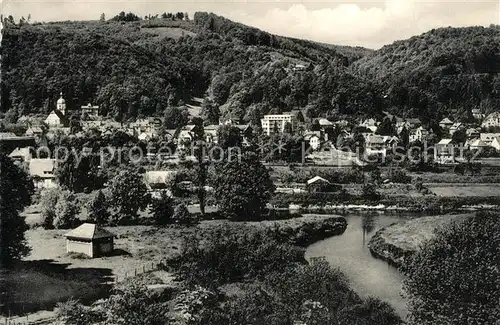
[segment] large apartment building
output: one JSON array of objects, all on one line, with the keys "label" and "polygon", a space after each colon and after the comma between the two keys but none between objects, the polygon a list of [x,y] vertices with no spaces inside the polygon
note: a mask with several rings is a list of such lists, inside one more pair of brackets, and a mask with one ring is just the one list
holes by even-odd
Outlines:
[{"label": "large apartment building", "polygon": [[297,123],[297,118],[296,114],[292,113],[282,113],[284,114],[266,115],[261,120],[261,125],[264,132],[269,135],[276,133],[281,133],[285,130],[285,126],[289,123],[292,131],[296,129]]}]

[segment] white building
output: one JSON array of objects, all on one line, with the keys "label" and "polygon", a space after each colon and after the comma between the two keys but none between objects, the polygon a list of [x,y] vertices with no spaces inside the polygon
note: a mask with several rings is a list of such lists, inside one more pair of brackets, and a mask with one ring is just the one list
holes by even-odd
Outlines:
[{"label": "white building", "polygon": [[485,128],[492,127],[496,127],[500,126],[500,112],[495,112],[490,114],[489,114],[483,121],[481,126]]},{"label": "white building", "polygon": [[488,145],[490,145],[495,138],[500,137],[500,133],[481,133],[480,135],[480,139]]},{"label": "white building", "polygon": [[56,165],[56,159],[31,159],[29,162],[29,173],[33,180],[36,188],[52,188],[57,187],[57,183],[55,181],[55,177],[54,173]]},{"label": "white building", "polygon": [[409,141],[412,142],[418,141],[422,142],[426,140],[427,139],[429,135],[429,131],[424,128],[424,127],[421,126],[419,127],[410,133],[409,137]]},{"label": "white building", "polygon": [[113,244],[114,234],[102,228],[100,228],[95,224],[85,223],[74,229],[65,235],[66,239],[66,247],[67,253],[79,253],[84,254],[92,258],[101,256],[112,253],[114,246]]},{"label": "white building", "polygon": [[66,120],[66,105],[65,101],[62,96],[62,91],[60,94],[60,98],[58,99],[56,104],[56,108],[51,111],[48,116],[45,120],[45,123],[50,127],[63,127],[66,123],[65,118]]},{"label": "white building", "polygon": [[265,115],[263,119],[261,119],[261,125],[263,130],[268,136],[276,132],[281,133],[285,130],[285,125],[290,124],[292,132],[296,128],[297,122],[296,115],[291,113],[286,113],[284,114]]}]

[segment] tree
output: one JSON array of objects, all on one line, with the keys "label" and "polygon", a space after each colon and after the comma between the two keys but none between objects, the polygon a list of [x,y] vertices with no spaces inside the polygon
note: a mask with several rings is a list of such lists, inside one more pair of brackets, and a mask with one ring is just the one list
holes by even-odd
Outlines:
[{"label": "tree", "polygon": [[150,197],[146,187],[140,174],[134,168],[129,170],[123,170],[113,179],[109,188],[110,194],[110,202],[115,211],[114,215],[112,217],[115,224],[126,224],[137,223],[138,216],[137,214],[139,210],[144,210],[150,202]]},{"label": "tree", "polygon": [[474,217],[470,217],[460,221],[456,221],[435,231],[433,238],[426,242],[403,266],[403,271],[407,277],[403,282],[404,289],[409,297],[409,324],[478,324],[493,325],[497,323],[500,318],[500,308],[498,302],[500,295],[499,281],[500,277],[500,224],[498,220],[498,215],[489,213],[479,213]]},{"label": "tree", "polygon": [[55,217],[53,221],[53,227],[56,229],[66,229],[74,227],[76,224],[77,218],[76,218],[79,211],[79,207],[77,204],[74,194],[67,190],[61,192],[56,204],[55,209]]},{"label": "tree", "polygon": [[262,165],[257,155],[253,153],[249,152],[244,154],[238,159],[233,159],[224,163],[216,167],[216,174],[214,182],[214,190],[217,194],[216,201],[221,212],[227,219],[244,220],[258,220],[275,189],[274,185],[265,166]]},{"label": "tree", "polygon": [[186,205],[184,204],[180,204],[176,206],[172,216],[172,221],[177,224],[184,225],[190,225],[196,223],[196,221],[188,210]]},{"label": "tree", "polygon": [[41,208],[41,213],[43,218],[42,225],[44,229],[53,229],[53,222],[56,216],[55,208],[59,198],[61,194],[60,188],[51,188],[49,189],[44,189],[41,193],[41,198],[40,202]]},{"label": "tree", "polygon": [[[104,182],[99,172],[99,156],[87,154],[81,150],[77,150],[73,147],[66,147],[67,153],[66,157],[58,162],[57,168],[55,174],[59,184],[64,188],[77,193],[86,190],[92,190],[101,188]],[[64,147],[59,147],[60,149]]]},{"label": "tree", "polygon": [[218,142],[218,146],[226,151],[230,148],[234,148],[236,147],[241,148],[242,142],[243,141],[240,130],[236,127],[231,125],[221,125],[217,131]]},{"label": "tree", "polygon": [[100,19],[101,22],[105,22],[106,18],[105,20],[105,14],[103,13],[101,13],[99,21]]},{"label": "tree", "polygon": [[187,110],[178,108],[176,107],[167,107],[164,112],[164,124],[167,129],[175,129],[183,126],[187,124],[189,120],[189,114]]},{"label": "tree", "polygon": [[12,160],[0,151],[0,242],[0,267],[8,267],[14,262],[28,255],[31,250],[27,243],[24,234],[28,227],[25,221],[25,218],[20,215],[20,212],[23,208],[31,203],[31,196],[33,192],[33,184],[26,174],[20,168],[13,164]]},{"label": "tree", "polygon": [[104,225],[109,222],[110,214],[108,210],[108,202],[104,194],[100,189],[95,195],[89,203],[87,208],[89,221],[93,222],[99,225]]},{"label": "tree", "polygon": [[163,225],[167,224],[171,221],[173,214],[173,200],[166,192],[162,192],[160,198],[151,198],[151,212],[156,225]]},{"label": "tree", "polygon": [[204,121],[206,121],[210,124],[217,124],[219,123],[220,113],[219,107],[211,99],[207,98],[206,97],[201,105],[201,114],[200,114]]}]

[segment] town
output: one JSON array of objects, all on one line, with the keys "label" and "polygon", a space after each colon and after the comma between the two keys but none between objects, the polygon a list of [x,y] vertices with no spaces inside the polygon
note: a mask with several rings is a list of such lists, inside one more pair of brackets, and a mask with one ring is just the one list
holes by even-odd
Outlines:
[{"label": "town", "polygon": [[499,25],[434,29],[401,41],[394,37],[379,49],[329,44],[275,35],[208,12],[117,13],[104,12],[83,20],[39,22],[29,14],[1,16],[0,152],[0,321],[7,324],[112,325],[431,325],[438,324],[497,325],[500,318],[499,299],[500,124]]}]

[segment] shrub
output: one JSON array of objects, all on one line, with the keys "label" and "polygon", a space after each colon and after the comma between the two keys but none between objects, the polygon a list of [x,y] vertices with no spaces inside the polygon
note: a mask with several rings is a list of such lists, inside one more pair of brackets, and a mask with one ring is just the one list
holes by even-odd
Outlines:
[{"label": "shrub", "polygon": [[176,273],[189,284],[197,284],[210,287],[225,283],[241,280],[245,278],[259,278],[272,271],[294,262],[304,262],[304,249],[278,242],[261,231],[252,228],[242,227],[237,230],[226,225],[208,232],[205,239],[201,240],[194,235],[184,237],[180,255],[173,262],[176,266]]},{"label": "shrub", "polygon": [[198,221],[196,217],[189,212],[186,205],[184,204],[180,204],[176,206],[172,216],[172,222],[181,225],[193,225],[197,223],[198,223]]},{"label": "shrub", "polygon": [[498,303],[500,296],[500,271],[498,267],[500,263],[500,225],[497,214],[479,213],[477,216],[453,223],[437,230],[434,238],[425,243],[421,249],[410,258],[408,264],[403,266],[403,270],[407,277],[404,283],[404,288],[409,296],[409,318],[410,324],[486,324],[496,324],[500,316],[500,309]]}]

